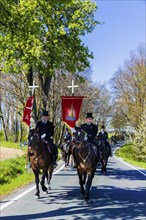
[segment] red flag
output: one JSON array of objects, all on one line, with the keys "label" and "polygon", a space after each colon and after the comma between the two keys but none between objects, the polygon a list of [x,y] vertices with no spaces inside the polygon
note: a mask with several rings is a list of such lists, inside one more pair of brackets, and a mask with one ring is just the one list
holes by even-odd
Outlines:
[{"label": "red flag", "polygon": [[75,124],[75,123],[79,118],[79,116],[81,108],[82,103],[84,96],[63,96],[61,97],[62,103],[62,121],[63,121],[69,125],[69,127],[73,128]]},{"label": "red flag", "polygon": [[35,97],[32,96],[28,97],[24,111],[23,116],[23,122],[24,122],[29,126],[30,126],[30,122],[32,109],[34,98]]}]

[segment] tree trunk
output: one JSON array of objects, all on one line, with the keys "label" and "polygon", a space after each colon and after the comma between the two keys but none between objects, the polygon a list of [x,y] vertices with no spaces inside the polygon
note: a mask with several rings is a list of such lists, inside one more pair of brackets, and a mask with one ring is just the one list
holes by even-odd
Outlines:
[{"label": "tree trunk", "polygon": [[20,137],[19,141],[22,142],[23,132],[22,122],[20,125]]},{"label": "tree trunk", "polygon": [[4,132],[5,140],[8,141],[8,137],[5,123],[2,111],[1,104],[0,106],[0,116],[2,120]]},{"label": "tree trunk", "polygon": [[16,112],[16,117],[14,129],[14,142],[17,142],[18,141],[19,131],[18,118],[18,116]]},{"label": "tree trunk", "polygon": [[31,66],[29,72],[26,76],[27,80],[29,85],[33,85],[33,71]]},{"label": "tree trunk", "polygon": [[65,128],[65,124],[64,124],[61,131],[59,141],[58,143],[58,147],[60,147],[62,143],[62,140]]},{"label": "tree trunk", "polygon": [[48,108],[47,107],[48,101],[48,96],[51,84],[52,76],[47,76],[45,77],[40,74],[39,75],[39,81],[42,93],[42,102],[43,102],[42,104],[44,109]]}]

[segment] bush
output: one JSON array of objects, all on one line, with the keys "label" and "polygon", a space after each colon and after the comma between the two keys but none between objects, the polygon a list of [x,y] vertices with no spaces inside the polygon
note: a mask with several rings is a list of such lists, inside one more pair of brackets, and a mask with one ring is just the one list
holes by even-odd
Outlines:
[{"label": "bush", "polygon": [[5,140],[4,134],[2,130],[0,132],[0,141]]},{"label": "bush", "polygon": [[8,183],[14,178],[18,175],[23,173],[24,172],[25,160],[25,156],[22,156],[24,157],[12,159],[4,161],[1,162],[0,171],[1,175],[0,176],[0,184],[7,183]]}]

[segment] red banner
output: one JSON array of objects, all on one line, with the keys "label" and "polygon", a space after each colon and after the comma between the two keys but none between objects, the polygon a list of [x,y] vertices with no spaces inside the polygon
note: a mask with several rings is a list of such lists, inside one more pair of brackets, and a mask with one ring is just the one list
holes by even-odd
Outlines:
[{"label": "red banner", "polygon": [[23,116],[23,122],[24,122],[29,126],[30,126],[30,122],[32,109],[33,105],[34,98],[35,97],[31,96],[29,97],[28,97],[24,111]]},{"label": "red banner", "polygon": [[84,96],[63,96],[61,97],[62,105],[62,121],[63,121],[68,124],[69,127],[73,128],[75,124],[75,123],[79,118],[79,116],[81,108],[82,103]]}]

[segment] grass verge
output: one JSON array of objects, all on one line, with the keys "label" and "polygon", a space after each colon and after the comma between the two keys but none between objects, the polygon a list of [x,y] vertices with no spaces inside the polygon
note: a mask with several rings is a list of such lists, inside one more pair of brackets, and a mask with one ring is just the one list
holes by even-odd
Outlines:
[{"label": "grass verge", "polygon": [[26,159],[26,155],[21,156],[23,157],[18,157],[14,159],[11,159],[3,161],[0,162],[0,183],[0,194],[1,198],[9,194],[14,190],[33,181],[34,180],[34,176],[33,173],[29,172],[25,169]]},{"label": "grass verge", "polygon": [[8,142],[6,141],[1,141],[0,146],[2,147],[13,148],[18,149],[22,149],[22,147],[20,147],[20,143],[16,142],[17,143],[9,141]]},{"label": "grass verge", "polygon": [[115,155],[116,153],[116,156],[125,159],[123,160],[129,163],[145,169],[146,169],[146,163],[143,161],[138,161],[136,157],[135,153],[133,149],[133,145],[131,144],[127,144],[121,147],[122,148],[117,149]]},{"label": "grass verge", "polygon": [[[12,159],[8,159],[3,161],[0,161],[0,195],[1,199],[8,195],[18,188],[23,186],[32,182],[34,182],[34,176],[33,172],[29,172],[29,171],[25,169],[26,161],[26,155],[23,155],[23,156]],[[59,153],[58,160],[61,159],[60,149],[59,148]]]}]

